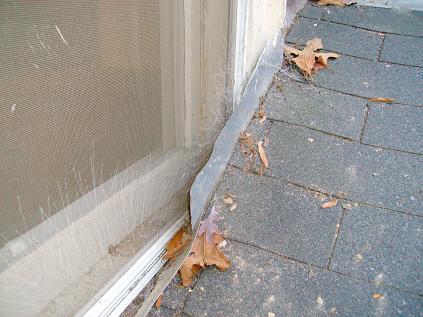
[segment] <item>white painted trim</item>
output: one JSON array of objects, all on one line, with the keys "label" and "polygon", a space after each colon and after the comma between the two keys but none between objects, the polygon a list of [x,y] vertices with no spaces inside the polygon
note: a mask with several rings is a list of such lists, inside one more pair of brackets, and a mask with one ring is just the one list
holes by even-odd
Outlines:
[{"label": "white painted trim", "polygon": [[166,262],[162,257],[165,251],[166,244],[179,229],[184,225],[185,217],[182,217],[146,251],[142,250],[133,258],[138,258],[134,264],[112,285],[107,284],[104,288],[106,291],[103,296],[94,303],[88,302],[75,316],[94,317],[118,317],[154,276]]},{"label": "white painted trim", "polygon": [[[183,90],[184,80],[184,33],[183,0],[174,0],[172,1],[159,1],[160,21],[160,44],[161,76],[162,128],[163,145],[162,146],[164,152],[184,144],[184,94]],[[172,133],[168,132],[170,128]]]},{"label": "white painted trim", "polygon": [[236,15],[232,15],[236,18],[235,47],[234,77],[233,100],[233,109],[237,106],[242,95],[244,87],[244,83],[243,79],[244,75],[245,58],[246,54],[245,55],[246,46],[245,48],[246,33],[247,13],[248,5],[248,1],[244,0],[236,0]]}]

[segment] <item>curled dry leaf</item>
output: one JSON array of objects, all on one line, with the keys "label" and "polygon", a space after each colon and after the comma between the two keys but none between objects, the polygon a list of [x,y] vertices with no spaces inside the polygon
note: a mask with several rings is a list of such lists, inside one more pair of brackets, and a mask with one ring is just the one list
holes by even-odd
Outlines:
[{"label": "curled dry leaf", "polygon": [[328,59],[331,58],[338,58],[339,56],[339,54],[335,53],[315,53],[315,55],[317,58],[317,64],[322,65],[324,69],[328,67]]},{"label": "curled dry leaf", "polygon": [[261,124],[267,119],[267,116],[265,115],[257,121]]},{"label": "curled dry leaf", "polygon": [[321,208],[326,209],[331,208],[335,206],[336,206],[338,201],[335,199],[330,200],[332,201],[327,202],[322,205],[321,204]]},{"label": "curled dry leaf", "polygon": [[179,271],[180,273],[182,284],[184,286],[188,286],[192,284],[192,279],[200,272],[203,267],[204,269],[204,263],[203,256],[193,253],[187,257],[184,261]]},{"label": "curled dry leaf", "polygon": [[234,195],[230,193],[226,193],[228,194],[225,194],[223,198],[223,202],[227,205],[231,205],[234,204]]},{"label": "curled dry leaf", "polygon": [[285,54],[290,55],[298,55],[302,54],[302,51],[297,49],[293,47],[287,46],[285,46],[284,49]]},{"label": "curled dry leaf", "polygon": [[351,5],[357,2],[358,1],[352,0],[319,0],[317,4],[320,6],[331,5],[339,6],[341,7]]},{"label": "curled dry leaf", "polygon": [[231,193],[226,193],[223,198],[223,202],[227,205],[230,206],[230,211],[236,210],[237,204],[235,201],[235,195],[234,195]]},{"label": "curled dry leaf", "polygon": [[267,117],[264,108],[263,102],[261,102],[259,106],[259,110],[255,113],[255,119],[256,117],[261,125],[264,121],[265,121]]},{"label": "curled dry leaf", "polygon": [[213,206],[209,216],[201,223],[200,228],[192,246],[191,253],[184,261],[180,269],[180,274],[183,286],[187,286],[191,285],[193,277],[202,269],[207,266],[214,265],[221,271],[227,270],[231,265],[230,260],[220,251],[218,247],[224,240],[216,223],[218,218],[215,210],[215,206]]},{"label": "curled dry leaf", "polygon": [[265,167],[266,168],[270,167],[267,159],[266,154],[261,142],[259,142],[261,141],[257,142],[258,150],[260,158],[262,162]]},{"label": "curled dry leaf", "polygon": [[390,103],[394,102],[394,99],[390,98],[385,98],[378,97],[374,98],[369,98],[368,100],[372,102],[379,102]]},{"label": "curled dry leaf", "polygon": [[295,56],[292,60],[303,72],[305,76],[311,77],[313,73],[321,69],[324,69],[328,67],[328,58],[337,58],[340,56],[338,54],[329,52],[327,53],[315,52],[323,48],[322,42],[320,38],[314,38],[314,39],[307,41],[305,48],[303,50],[299,50],[293,47],[285,46],[284,51],[285,55],[290,58],[293,56]]},{"label": "curled dry leaf", "polygon": [[188,245],[191,240],[191,239],[185,232],[184,228],[181,228],[172,238],[167,244],[166,248],[167,252],[164,254],[163,258],[166,259],[172,259],[182,252],[183,249]]},{"label": "curled dry leaf", "polygon": [[359,263],[363,261],[363,256],[360,254],[358,253],[354,255],[353,258],[353,259],[355,263]]},{"label": "curled dry leaf", "polygon": [[291,60],[294,62],[302,71],[303,69],[304,74],[309,76],[310,77],[311,77],[315,62],[315,56],[312,54],[301,54]]}]

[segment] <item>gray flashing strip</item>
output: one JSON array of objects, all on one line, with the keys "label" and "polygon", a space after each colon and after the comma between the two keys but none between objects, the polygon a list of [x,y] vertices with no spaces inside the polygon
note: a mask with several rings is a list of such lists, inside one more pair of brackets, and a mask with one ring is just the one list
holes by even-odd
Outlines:
[{"label": "gray flashing strip", "polygon": [[214,193],[234,150],[240,135],[247,127],[258,107],[260,102],[260,97],[264,95],[272,81],[273,76],[281,66],[283,59],[283,52],[284,36],[280,33],[275,40],[271,41],[264,50],[237,106],[216,140],[209,160],[197,176],[190,190],[190,200],[191,222],[192,228],[196,228]]}]

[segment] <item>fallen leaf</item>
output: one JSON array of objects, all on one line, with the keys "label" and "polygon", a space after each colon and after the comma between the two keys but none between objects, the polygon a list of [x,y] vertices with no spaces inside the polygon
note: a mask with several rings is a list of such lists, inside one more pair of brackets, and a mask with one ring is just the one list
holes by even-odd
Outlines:
[{"label": "fallen leaf", "polygon": [[157,299],[155,303],[155,307],[158,308],[161,306],[163,294],[160,294],[160,295]]},{"label": "fallen leaf", "polygon": [[[299,50],[293,47],[285,46],[284,51],[286,57],[291,58],[291,61],[295,63],[303,72],[305,76],[311,77],[313,73],[317,71],[328,67],[328,58],[337,58],[340,56],[338,54],[329,52],[327,53],[315,52],[323,48],[322,42],[320,38],[314,38],[314,39],[307,41],[305,48],[303,50]],[[296,56],[293,59],[292,56]]]},{"label": "fallen leaf", "polygon": [[302,51],[297,49],[293,47],[287,46],[284,47],[285,54],[290,55],[298,55],[302,53]]},{"label": "fallen leaf", "polygon": [[223,202],[228,205],[232,205],[234,203],[233,196],[232,194],[225,194],[224,199],[223,197]]},{"label": "fallen leaf", "polygon": [[259,109],[255,114],[255,119],[256,117],[261,125],[266,119],[267,118],[265,110],[264,111],[264,106],[263,102],[260,102]]},{"label": "fallen leaf", "polygon": [[343,0],[319,0],[317,4],[320,6],[331,5],[342,6],[340,7],[345,6],[345,4]]},{"label": "fallen leaf", "polygon": [[385,295],[378,293],[376,293],[372,295],[373,300],[374,299],[377,299],[378,300],[383,298],[384,296]]},{"label": "fallen leaf", "polygon": [[394,102],[394,99],[390,98],[387,98],[378,97],[374,98],[369,98],[368,100],[372,102],[381,102],[390,103]]},{"label": "fallen leaf", "polygon": [[261,125],[267,118],[267,116],[265,115],[260,119],[258,121]]},{"label": "fallen leaf", "polygon": [[330,200],[332,201],[327,202],[322,205],[321,204],[321,208],[326,209],[331,208],[335,206],[336,206],[338,201],[335,199]]},{"label": "fallen leaf", "polygon": [[328,59],[331,58],[338,58],[339,56],[339,54],[333,53],[315,53],[315,55],[317,58],[317,62],[315,67],[316,69],[317,64],[322,65],[321,67],[326,68],[328,67]]},{"label": "fallen leaf", "polygon": [[209,215],[204,221],[202,221],[198,232],[192,246],[191,253],[184,261],[180,269],[180,274],[182,282],[182,285],[186,286],[191,285],[193,277],[206,266],[215,265],[219,270],[223,271],[229,268],[231,264],[230,260],[220,251],[218,247],[224,240],[216,223],[218,217],[214,205]]},{"label": "fallen leaf", "polygon": [[291,60],[294,62],[302,71],[303,69],[304,74],[309,76],[310,77],[311,77],[313,68],[315,63],[315,56],[312,54],[301,54]]},{"label": "fallen leaf", "polygon": [[226,193],[223,198],[223,202],[227,205],[229,206],[229,210],[232,211],[236,209],[237,205],[237,203],[235,201],[235,195],[234,195],[231,193]]},{"label": "fallen leaf", "polygon": [[353,259],[355,263],[359,263],[362,262],[363,258],[364,257],[360,254],[358,253],[354,255],[353,258]]},{"label": "fallen leaf", "polygon": [[204,238],[204,236],[203,235],[204,245],[204,261],[205,265],[215,265],[220,271],[224,271],[230,268],[231,264],[229,260],[217,247],[220,242],[216,244],[215,242],[211,243],[207,242]]},{"label": "fallen leaf", "polygon": [[167,247],[166,247],[168,251],[177,247],[182,241],[184,231],[182,227],[178,232],[174,234],[174,235],[169,241],[167,244]]},{"label": "fallen leaf", "polygon": [[260,158],[264,166],[267,168],[269,167],[269,164],[266,155],[265,151],[260,141],[258,143],[257,141],[258,150]]},{"label": "fallen leaf", "polygon": [[192,280],[194,276],[198,274],[199,270],[200,272],[203,267],[204,269],[204,261],[202,256],[198,256],[191,254],[186,258],[181,266],[180,270],[179,268],[182,284],[184,286],[188,286],[192,284]]},{"label": "fallen leaf", "polygon": [[167,252],[164,254],[163,258],[166,259],[172,259],[176,257],[189,243],[191,239],[190,238],[190,237],[186,235],[184,230],[182,227],[172,238],[167,244],[166,248]]},{"label": "fallen leaf", "polygon": [[319,0],[317,4],[320,6],[331,5],[339,6],[341,7],[350,5],[355,3],[358,1],[352,0]]}]

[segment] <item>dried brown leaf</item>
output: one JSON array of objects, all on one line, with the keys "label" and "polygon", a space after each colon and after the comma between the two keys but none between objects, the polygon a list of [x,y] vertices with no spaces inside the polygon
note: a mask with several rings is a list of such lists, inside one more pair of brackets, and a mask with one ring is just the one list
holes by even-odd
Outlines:
[{"label": "dried brown leaf", "polygon": [[382,294],[378,293],[374,293],[372,296],[373,299],[377,299],[378,300],[383,298],[385,296]]},{"label": "dried brown leaf", "polygon": [[377,97],[375,98],[369,98],[368,100],[372,102],[379,102],[390,103],[394,102],[394,99],[390,98]]},{"label": "dried brown leaf", "polygon": [[321,204],[321,208],[326,209],[331,208],[337,205],[337,201],[338,203],[337,199],[332,199],[331,201],[327,202],[322,205]]},{"label": "dried brown leaf", "polygon": [[341,6],[341,7],[345,6],[345,2],[342,0],[319,0],[317,4],[320,6],[330,5]]},{"label": "dried brown leaf", "polygon": [[316,58],[317,56],[317,61],[316,65],[320,64],[325,68],[329,67],[328,66],[328,59],[331,58],[338,58],[339,56],[339,54],[333,53],[323,53],[317,52],[319,53],[315,53]]},{"label": "dried brown leaf", "polygon": [[231,266],[230,260],[218,249],[218,245],[224,241],[223,237],[219,234],[213,234],[213,239],[209,243],[205,237],[204,233],[197,236],[192,247],[192,252],[184,261],[180,269],[180,274],[183,286],[191,285],[193,277],[198,274],[200,270],[206,266],[215,265],[219,270],[223,271],[227,269]]},{"label": "dried brown leaf", "polygon": [[229,195],[225,196],[224,195],[223,202],[227,205],[232,205],[234,202],[233,197]]},{"label": "dried brown leaf", "polygon": [[316,62],[313,68],[313,73],[315,73],[320,70],[329,68],[327,67],[322,64],[318,62]]},{"label": "dried brown leaf", "polygon": [[267,118],[267,116],[265,115],[263,115],[262,118],[261,117],[258,121],[261,125]]},{"label": "dried brown leaf", "polygon": [[192,255],[191,255],[186,258],[181,266],[180,271],[179,269],[182,283],[183,286],[188,286],[192,284],[192,280],[194,276],[198,274],[201,269],[204,268],[204,264],[203,257]]},{"label": "dried brown leaf", "polygon": [[266,155],[265,151],[260,141],[256,143],[257,144],[259,155],[262,162],[266,169],[267,167],[268,169],[269,165]]},{"label": "dried brown leaf", "polygon": [[357,3],[357,1],[355,0],[319,0],[317,4],[321,6],[328,5],[333,5],[342,7],[344,6],[348,6]]},{"label": "dried brown leaf", "polygon": [[323,48],[322,40],[319,38],[314,38],[314,39],[307,41],[305,48],[301,51],[293,47],[285,46],[284,51],[286,56],[292,57],[292,55],[296,57],[289,59],[293,62],[301,69],[306,77],[311,77],[313,73],[317,71],[328,67],[328,58],[337,58],[340,56],[338,54],[329,52],[330,53],[325,53],[315,52]]},{"label": "dried brown leaf", "polygon": [[315,58],[313,54],[301,54],[291,60],[303,71],[303,72],[305,76],[311,77],[313,68],[315,63]]},{"label": "dried brown leaf", "polygon": [[219,250],[219,246],[224,240],[216,223],[218,216],[214,206],[213,205],[209,216],[203,221],[201,223],[199,230],[195,239],[194,239],[190,255],[185,259],[179,271],[183,285],[186,286],[191,285],[193,277],[204,267],[210,265],[214,265],[221,271],[228,269],[231,264],[228,258]]},{"label": "dried brown leaf", "polygon": [[267,118],[266,113],[265,111],[263,102],[260,102],[259,108],[257,112],[255,113],[254,117],[258,119],[259,123],[261,123],[262,124],[266,119]]},{"label": "dried brown leaf", "polygon": [[215,265],[220,271],[224,271],[228,269],[231,265],[231,263],[227,257],[218,249],[218,244],[221,242],[217,243],[214,242],[218,241],[216,237],[213,242],[213,243],[208,243],[203,237],[204,243],[204,261],[205,265]]},{"label": "dried brown leaf", "polygon": [[191,239],[190,238],[190,237],[185,234],[184,228],[181,228],[172,238],[167,244],[166,249],[167,251],[163,257],[165,259],[172,259],[176,257],[189,243]]},{"label": "dried brown leaf", "polygon": [[302,51],[297,49],[293,47],[287,46],[285,46],[284,49],[285,55],[299,55],[303,52]]}]

